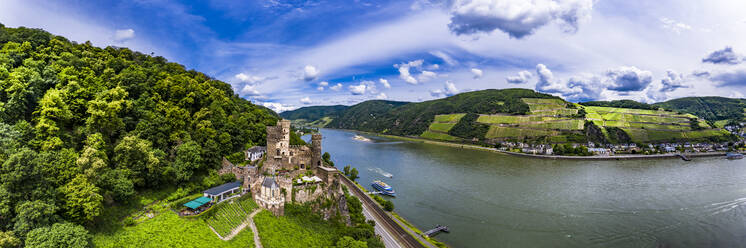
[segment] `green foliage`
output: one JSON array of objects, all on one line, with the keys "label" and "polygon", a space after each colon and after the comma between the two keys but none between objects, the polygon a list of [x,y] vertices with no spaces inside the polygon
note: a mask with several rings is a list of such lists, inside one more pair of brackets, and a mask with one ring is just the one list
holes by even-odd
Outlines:
[{"label": "green foliage", "polygon": [[97,216],[101,214],[103,206],[102,202],[103,198],[99,193],[100,189],[88,181],[83,175],[79,175],[67,184],[60,188],[60,193],[62,197],[62,203],[63,213],[67,219],[80,224],[89,223]]},{"label": "green foliage", "polygon": [[336,247],[339,248],[367,248],[368,246],[366,242],[364,241],[360,241],[356,240],[351,237],[347,236],[343,236],[338,242],[337,240]]},{"label": "green foliage", "polygon": [[15,224],[13,230],[20,236],[24,236],[33,229],[50,225],[55,222],[56,218],[55,214],[57,210],[56,205],[39,200],[33,201],[26,201],[16,206],[16,213]]},{"label": "green foliage", "polygon": [[329,153],[327,152],[326,152],[322,155],[322,159],[324,163],[330,166],[334,167],[335,165],[333,161],[332,161]]},{"label": "green foliage", "polygon": [[222,202],[215,206],[203,215],[200,217],[219,234],[224,237],[231,233],[233,229],[234,229],[244,222],[251,212],[258,207],[249,194],[236,199]]},{"label": "green foliage", "polygon": [[389,212],[394,210],[394,206],[393,202],[389,201],[378,195],[373,195],[372,198],[381,205],[384,209],[384,210],[389,211]]},{"label": "green foliage", "polygon": [[32,248],[54,248],[58,247],[81,248],[85,248],[90,246],[90,236],[87,230],[81,226],[70,223],[56,223],[49,227],[43,227],[32,230],[28,235],[26,241],[26,247]]},{"label": "green foliage", "polygon": [[337,118],[338,114],[350,107],[342,105],[335,105],[333,106],[317,106],[305,107],[291,111],[287,111],[280,113],[280,116],[285,119],[292,120],[300,120],[300,119],[313,121],[321,119],[325,117]]},{"label": "green foliage", "polygon": [[437,140],[454,141],[459,140],[459,138],[451,136],[447,134],[443,133],[433,132],[428,130],[421,134],[420,137],[430,139]]},{"label": "green foliage", "polygon": [[449,135],[469,139],[475,138],[479,139],[484,138],[488,131],[490,127],[487,125],[476,122],[480,115],[474,113],[470,113],[462,117],[456,125],[452,127],[448,133]]},{"label": "green foliage", "polygon": [[555,155],[574,156],[591,156],[594,154],[591,152],[589,152],[587,147],[581,145],[581,146],[574,147],[570,144],[555,144],[553,147],[553,152]]},{"label": "green foliage", "polygon": [[13,248],[20,247],[22,243],[20,239],[15,236],[14,232],[10,231],[4,232],[0,231],[0,248]]},{"label": "green foliage", "polygon": [[629,134],[622,129],[621,128],[613,127],[605,127],[607,134],[608,134],[608,138],[611,143],[628,143],[632,142],[632,139],[631,139]]},{"label": "green foliage", "polygon": [[353,181],[354,181],[359,178],[358,174],[359,174],[358,170],[356,168],[352,168],[349,172],[349,178]]},{"label": "green foliage", "polygon": [[348,176],[350,173],[351,165],[346,165],[343,169],[344,175]]},{"label": "green foliage", "polygon": [[117,167],[128,172],[128,178],[137,186],[142,187],[146,185],[157,185],[159,180],[164,178],[166,170],[163,162],[165,155],[162,151],[152,148],[152,143],[136,136],[128,136],[123,138],[120,142],[114,149],[114,161]]},{"label": "green foliage", "polygon": [[290,132],[290,145],[307,145],[307,143],[295,132]]},{"label": "green foliage", "polygon": [[585,106],[613,107],[620,108],[639,109],[650,110],[654,110],[658,109],[657,107],[652,105],[631,100],[615,100],[611,101],[593,101],[578,103]]},{"label": "green foliage", "polygon": [[175,174],[177,182],[185,182],[191,179],[194,171],[198,169],[202,164],[202,159],[201,155],[202,149],[199,144],[193,141],[190,141],[180,145],[176,149],[176,158],[173,164],[173,170]]},{"label": "green foliage", "polygon": [[743,99],[739,99],[719,97],[685,97],[654,104],[657,107],[680,112],[690,113],[703,118],[708,121],[731,120],[739,120],[744,118],[744,107],[746,107],[746,101]]}]

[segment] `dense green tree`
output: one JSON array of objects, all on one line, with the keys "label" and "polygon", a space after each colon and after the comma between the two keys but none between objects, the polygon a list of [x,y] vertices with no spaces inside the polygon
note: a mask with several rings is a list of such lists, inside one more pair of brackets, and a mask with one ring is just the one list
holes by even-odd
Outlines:
[{"label": "dense green tree", "polygon": [[162,160],[164,159],[163,154],[160,150],[152,148],[152,144],[148,141],[135,136],[128,136],[123,138],[114,150],[114,162],[118,168],[129,171],[129,178],[136,186],[155,185],[159,179],[163,178],[164,169]]},{"label": "dense green tree", "polygon": [[17,205],[16,210],[15,224],[13,229],[17,235],[23,236],[33,229],[53,224],[56,220],[55,215],[57,208],[54,204],[39,200],[33,201],[26,201]]},{"label": "dense green tree", "polygon": [[90,246],[90,235],[84,227],[70,223],[56,223],[50,227],[43,227],[32,230],[27,236],[26,243],[26,247],[31,248],[55,248],[59,247],[74,248],[85,248]]},{"label": "dense green tree", "polygon": [[122,132],[125,126],[121,114],[128,110],[131,106],[131,102],[126,100],[128,93],[122,88],[118,87],[99,93],[94,100],[90,101],[88,105],[88,112],[90,115],[86,122],[88,130],[92,133],[102,133],[107,138],[114,138],[114,136]]},{"label": "dense green tree", "polygon": [[85,146],[76,162],[80,170],[86,175],[89,180],[96,181],[100,181],[100,176],[108,168],[108,157],[105,151],[105,145],[103,137],[100,133],[95,133],[87,137]]},{"label": "dense green tree", "polygon": [[63,204],[63,213],[67,219],[80,224],[91,222],[97,216],[101,214],[103,197],[99,193],[100,189],[87,180],[85,176],[80,175],[67,184],[60,188],[60,191]]},{"label": "dense green tree", "polygon": [[349,178],[354,181],[359,178],[358,174],[359,174],[358,170],[356,168],[352,168],[349,172]]},{"label": "dense green tree", "polygon": [[351,165],[346,165],[343,169],[344,175],[349,176],[350,174]]},{"label": "dense green tree", "polygon": [[336,247],[339,248],[367,248],[368,246],[366,242],[364,241],[360,241],[356,240],[351,237],[347,236],[343,236],[338,242],[337,240]]},{"label": "dense green tree", "polygon": [[193,141],[190,141],[180,145],[176,148],[176,156],[175,160],[173,164],[173,168],[177,182],[185,182],[190,180],[195,170],[199,169],[202,162],[201,153],[201,149],[200,145]]},{"label": "dense green tree", "polygon": [[82,172],[77,164],[78,154],[74,149],[67,148],[55,151],[45,151],[39,154],[39,159],[46,164],[43,168],[44,174],[48,181],[58,187],[66,184]]},{"label": "dense green tree", "polygon": [[4,232],[0,231],[0,248],[13,248],[20,247],[22,243],[20,239],[15,236],[14,232],[10,231]]},{"label": "dense green tree", "polygon": [[36,119],[37,138],[41,144],[42,150],[53,150],[61,148],[64,144],[61,138],[61,126],[72,117],[72,115],[63,99],[59,90],[53,89],[47,91],[43,98],[40,100],[38,110],[34,112]]}]

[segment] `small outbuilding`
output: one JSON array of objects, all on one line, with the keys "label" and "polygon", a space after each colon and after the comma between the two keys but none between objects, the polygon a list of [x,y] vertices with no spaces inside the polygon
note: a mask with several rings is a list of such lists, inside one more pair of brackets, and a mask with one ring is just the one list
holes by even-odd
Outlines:
[{"label": "small outbuilding", "polygon": [[262,146],[256,146],[249,148],[246,152],[246,160],[253,162],[254,161],[261,159],[262,157],[266,152],[266,147]]},{"label": "small outbuilding", "polygon": [[207,190],[203,191],[205,197],[210,198],[214,203],[218,203],[228,199],[234,198],[240,196],[241,190],[241,182],[233,182],[227,183],[222,185],[211,188]]}]

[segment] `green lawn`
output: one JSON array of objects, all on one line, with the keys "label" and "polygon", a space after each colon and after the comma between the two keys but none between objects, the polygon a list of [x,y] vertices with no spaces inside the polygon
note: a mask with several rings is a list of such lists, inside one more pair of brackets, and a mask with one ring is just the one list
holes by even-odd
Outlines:
[{"label": "green lawn", "polygon": [[564,106],[565,102],[563,100],[559,99],[551,99],[533,98],[522,98],[521,100],[528,104],[547,104],[560,105]]},{"label": "green lawn", "polygon": [[434,121],[434,122],[441,123],[455,123],[459,121],[465,114],[446,114],[442,115],[436,115]]},{"label": "green lawn", "polygon": [[230,241],[222,241],[210,230],[205,222],[199,218],[181,218],[173,212],[166,211],[154,217],[135,226],[123,227],[111,233],[94,233],[93,238],[94,247],[138,247],[216,247],[220,248],[239,247],[253,247],[253,233],[248,228],[241,232]]},{"label": "green lawn", "polygon": [[[287,215],[276,217],[267,211],[263,211],[254,217],[254,220],[258,230],[260,238],[264,247],[273,248],[291,248],[322,247],[330,247],[334,246],[334,242],[339,239],[339,234],[336,233],[335,228],[328,223],[313,219],[308,216]],[[286,212],[288,209],[290,205],[286,205]]]}]

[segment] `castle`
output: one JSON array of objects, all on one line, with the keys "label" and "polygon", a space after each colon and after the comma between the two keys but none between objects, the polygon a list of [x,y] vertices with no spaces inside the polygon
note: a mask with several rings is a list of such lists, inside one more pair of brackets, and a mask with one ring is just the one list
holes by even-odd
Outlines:
[{"label": "castle", "polygon": [[[339,181],[338,175],[339,171],[335,168],[326,166],[321,159],[322,145],[322,134],[312,134],[311,145],[290,145],[290,120],[279,120],[276,126],[267,126],[267,141],[266,152],[258,166],[237,167],[225,162],[221,173],[233,173],[238,179],[243,181],[243,192],[251,192],[254,199],[259,206],[278,216],[284,214],[284,206],[286,202],[308,203],[323,197],[333,199],[344,198]],[[342,203],[344,210],[347,204]]]}]

